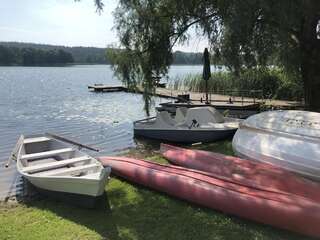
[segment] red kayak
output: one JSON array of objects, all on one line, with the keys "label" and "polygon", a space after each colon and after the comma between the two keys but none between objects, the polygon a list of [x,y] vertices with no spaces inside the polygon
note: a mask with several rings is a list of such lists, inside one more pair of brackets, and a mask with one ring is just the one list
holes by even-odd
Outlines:
[{"label": "red kayak", "polygon": [[181,166],[211,173],[217,178],[221,178],[239,184],[259,189],[282,193],[288,193],[308,198],[316,202],[320,202],[320,183],[311,181],[288,171],[269,164],[262,163],[216,153],[206,151],[186,149],[165,144],[161,144],[161,154],[172,163]]},{"label": "red kayak", "polygon": [[252,188],[215,178],[208,173],[175,166],[163,165],[147,161],[120,157],[101,157],[100,160],[104,166],[112,166],[112,173],[123,178],[136,183],[200,205],[211,208],[259,222],[272,225],[281,228],[316,237],[320,237],[320,229],[318,226],[320,219],[320,204],[299,196],[285,193],[280,193]]}]

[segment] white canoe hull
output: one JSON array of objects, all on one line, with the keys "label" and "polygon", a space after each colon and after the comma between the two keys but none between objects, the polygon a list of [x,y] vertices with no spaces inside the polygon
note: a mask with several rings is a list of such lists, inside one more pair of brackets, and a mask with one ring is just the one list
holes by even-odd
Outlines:
[{"label": "white canoe hull", "polygon": [[[277,112],[264,113],[260,116],[254,116],[245,121],[236,133],[233,139],[233,148],[237,155],[254,160],[273,164],[314,179],[320,180],[320,139],[318,135],[320,129],[315,116],[318,113],[311,113],[314,126],[310,123],[309,112],[295,111],[275,111]],[[291,119],[299,119],[301,120],[286,120],[286,123],[280,123],[284,119]],[[307,125],[300,124],[302,118]],[[293,121],[295,125],[291,125]],[[319,120],[320,122],[320,113]]]}]

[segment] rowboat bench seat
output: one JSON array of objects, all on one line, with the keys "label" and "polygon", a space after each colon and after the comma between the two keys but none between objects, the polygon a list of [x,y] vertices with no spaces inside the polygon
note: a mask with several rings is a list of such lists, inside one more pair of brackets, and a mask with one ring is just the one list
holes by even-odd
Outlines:
[{"label": "rowboat bench seat", "polygon": [[50,141],[51,139],[47,137],[36,137],[32,138],[28,138],[24,139],[23,143],[26,144],[32,143],[36,143]]},{"label": "rowboat bench seat", "polygon": [[30,161],[29,161],[24,165],[22,166],[26,167],[29,167],[41,164],[46,164],[55,162],[59,161],[54,157],[49,157],[47,158],[43,158]]},{"label": "rowboat bench seat", "polygon": [[57,155],[60,154],[71,152],[72,152],[75,150],[71,148],[61,148],[63,149],[58,149],[49,151],[39,152],[40,153],[25,154],[21,156],[21,160],[29,160],[41,158],[44,158]]},{"label": "rowboat bench seat", "polygon": [[46,171],[35,173],[35,175],[40,177],[47,176],[77,176],[78,174],[83,172],[87,174],[89,170],[92,170],[100,166],[96,163],[93,163],[91,164],[82,165],[78,166],[74,166],[69,168],[53,169]]},{"label": "rowboat bench seat", "polygon": [[32,173],[46,171],[52,169],[64,167],[68,165],[82,162],[90,160],[91,158],[87,156],[84,156],[80,157],[63,160],[57,161],[49,163],[42,163],[32,166],[30,166],[23,168],[23,171],[27,173]]}]

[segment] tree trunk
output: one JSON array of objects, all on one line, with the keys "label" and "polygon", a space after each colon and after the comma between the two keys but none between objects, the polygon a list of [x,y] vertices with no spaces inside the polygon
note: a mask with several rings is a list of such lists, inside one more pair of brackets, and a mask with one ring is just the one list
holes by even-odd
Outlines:
[{"label": "tree trunk", "polygon": [[305,15],[303,19],[301,35],[300,39],[301,53],[301,67],[302,77],[304,85],[304,89],[305,101],[307,109],[314,111],[320,111],[320,40],[317,35],[316,29],[320,19],[320,9],[319,4],[315,1],[306,1]]}]

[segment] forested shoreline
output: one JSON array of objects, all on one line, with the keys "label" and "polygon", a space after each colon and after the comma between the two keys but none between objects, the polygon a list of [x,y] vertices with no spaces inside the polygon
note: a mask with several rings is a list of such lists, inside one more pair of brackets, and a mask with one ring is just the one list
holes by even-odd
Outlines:
[{"label": "forested shoreline", "polygon": [[34,66],[44,65],[48,65],[69,64],[74,62],[72,54],[61,49],[44,50],[33,48],[27,48],[7,47],[0,45],[0,65],[10,66],[11,65]]},{"label": "forested shoreline", "polygon": [[[22,65],[22,66],[62,64],[109,64],[111,63],[107,56],[106,52],[107,48],[85,47],[71,47],[40,44],[29,43],[11,42],[0,42],[0,65]],[[176,51],[173,55],[173,65],[197,65],[202,64],[202,53],[189,53],[180,51]]]}]

